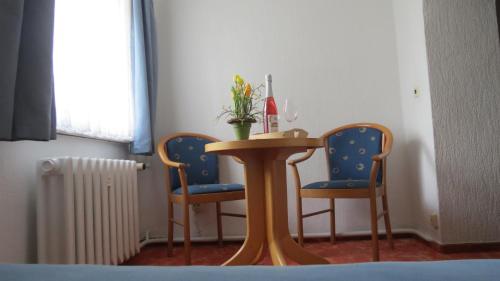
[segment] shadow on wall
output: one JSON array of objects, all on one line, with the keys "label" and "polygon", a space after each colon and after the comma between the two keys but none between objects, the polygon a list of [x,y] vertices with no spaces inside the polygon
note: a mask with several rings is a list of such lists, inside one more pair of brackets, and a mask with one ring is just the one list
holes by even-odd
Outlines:
[{"label": "shadow on wall", "polygon": [[[410,169],[409,173],[411,182],[414,183],[415,193],[415,199],[418,200],[418,205],[421,210],[417,210],[421,217],[417,219],[417,226],[424,227],[419,230],[429,234],[431,230],[429,222],[429,216],[438,211],[438,206],[436,206],[438,199],[436,198],[430,199],[429,196],[434,196],[426,190],[432,187],[426,186],[430,183],[421,180],[429,177],[421,167],[433,167],[435,162],[432,151],[419,139],[412,139],[408,141],[406,148],[410,157]],[[434,239],[439,239],[439,237],[431,237]],[[435,173],[434,169],[433,173]]]}]

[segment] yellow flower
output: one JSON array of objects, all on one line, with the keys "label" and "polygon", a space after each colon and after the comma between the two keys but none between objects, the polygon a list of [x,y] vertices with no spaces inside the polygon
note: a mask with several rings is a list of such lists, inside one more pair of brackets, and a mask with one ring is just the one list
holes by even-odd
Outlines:
[{"label": "yellow flower", "polygon": [[252,89],[250,84],[248,82],[245,87],[244,93],[246,97],[249,97],[251,95]]},{"label": "yellow flower", "polygon": [[244,81],[238,74],[236,75],[235,75],[233,79],[235,83],[239,85],[243,85]]}]

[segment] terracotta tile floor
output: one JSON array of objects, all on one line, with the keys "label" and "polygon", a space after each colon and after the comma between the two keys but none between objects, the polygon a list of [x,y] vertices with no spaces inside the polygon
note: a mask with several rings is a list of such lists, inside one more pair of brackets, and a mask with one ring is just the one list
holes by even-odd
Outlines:
[{"label": "terracotta tile floor", "polygon": [[[500,251],[495,251],[468,253],[461,253],[445,254],[438,252],[419,240],[410,238],[395,239],[395,249],[391,250],[385,240],[380,240],[381,261],[419,261],[438,260],[461,259],[483,259],[500,258]],[[371,261],[371,244],[369,240],[349,241],[340,241],[333,245],[323,239],[310,240],[305,243],[305,248],[311,252],[326,258],[333,264],[348,263],[367,262]],[[193,265],[219,265],[232,256],[242,244],[238,242],[225,242],[224,247],[218,247],[216,243],[192,243],[192,261]],[[184,259],[182,243],[174,245],[174,257],[166,257],[166,244],[152,244],[143,248],[139,254],[124,264],[129,265],[184,265]],[[268,254],[266,253],[260,264],[266,265],[270,265],[271,261]]]}]

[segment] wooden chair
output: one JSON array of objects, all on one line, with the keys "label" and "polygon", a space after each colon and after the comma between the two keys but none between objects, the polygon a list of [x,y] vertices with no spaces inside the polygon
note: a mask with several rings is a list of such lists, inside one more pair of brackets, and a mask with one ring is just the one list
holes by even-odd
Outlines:
[{"label": "wooden chair", "polygon": [[[217,225],[218,243],[222,246],[222,216],[245,217],[245,215],[228,213],[221,212],[221,202],[225,201],[240,200],[245,199],[245,195],[244,186],[240,184],[219,184],[218,156],[210,153],[205,153],[205,144],[219,141],[218,139],[205,135],[193,133],[181,132],[169,136],[163,137],[158,144],[158,152],[162,162],[165,164],[166,183],[168,195],[168,242],[167,255],[172,257],[173,251],[173,226],[176,224],[184,227],[184,236],[185,264],[191,265],[191,257],[190,250],[191,246],[190,235],[189,204],[216,202]],[[183,205],[183,221],[181,222],[174,219],[174,203]]]},{"label": "wooden chair", "polygon": [[[297,164],[310,158],[316,149],[311,149],[301,158],[289,161],[292,168],[296,184],[298,232],[299,245],[303,245],[303,219],[309,217],[325,213],[330,213],[331,236],[330,237],[331,243],[335,243],[335,198],[369,198],[370,207],[372,246],[372,257],[374,261],[379,261],[378,231],[377,222],[380,217],[384,217],[386,232],[390,247],[393,249],[393,244],[387,199],[387,157],[391,150],[393,139],[391,131],[382,125],[367,123],[360,123],[346,125],[322,134],[329,173],[329,180],[316,182],[302,186],[300,179]],[[329,198],[331,208],[307,214],[302,214],[302,198]],[[377,214],[377,197],[382,197],[383,213]]]}]

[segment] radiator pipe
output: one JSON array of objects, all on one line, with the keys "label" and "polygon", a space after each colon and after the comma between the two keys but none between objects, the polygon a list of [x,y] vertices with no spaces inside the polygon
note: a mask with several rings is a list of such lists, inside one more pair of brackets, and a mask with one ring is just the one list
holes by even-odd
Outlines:
[{"label": "radiator pipe", "polygon": [[142,171],[146,169],[146,164],[141,162],[137,162],[136,165],[138,171]]},{"label": "radiator pipe", "polygon": [[[42,175],[57,174],[61,173],[60,169],[61,167],[59,160],[60,159],[53,158],[49,158],[41,161],[40,167]],[[147,164],[140,162],[136,162],[136,167],[138,171],[143,171],[147,168]]]},{"label": "radiator pipe", "polygon": [[46,159],[42,161],[41,162],[40,168],[43,175],[53,174],[57,174],[60,173],[60,169],[61,167],[58,159]]}]

